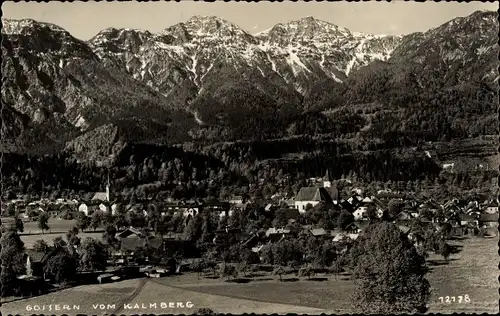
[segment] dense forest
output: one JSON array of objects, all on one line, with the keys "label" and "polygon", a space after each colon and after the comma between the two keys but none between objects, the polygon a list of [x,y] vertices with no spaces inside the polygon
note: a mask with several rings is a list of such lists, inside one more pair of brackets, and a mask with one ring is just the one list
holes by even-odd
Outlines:
[{"label": "dense forest", "polygon": [[[98,165],[92,162],[79,162],[68,154],[33,156],[14,154],[3,154],[3,170],[9,170],[9,175],[3,177],[4,199],[24,195],[56,198],[61,197],[87,197],[90,192],[103,191],[109,172],[114,192],[126,198],[135,197],[165,199],[169,197],[176,199],[205,198],[225,198],[232,194],[243,194],[258,198],[269,198],[276,193],[288,198],[297,193],[301,186],[306,185],[306,178],[322,176],[328,169],[333,179],[346,179],[351,183],[345,188],[359,186],[373,193],[385,188],[407,192],[434,191],[437,195],[456,194],[467,191],[489,193],[497,171],[484,170],[461,172],[445,172],[431,159],[424,155],[417,155],[404,149],[351,150],[352,144],[342,143],[338,144],[331,140],[322,142],[311,138],[302,141],[298,139],[241,143],[196,148],[185,144],[184,148],[153,145],[127,145],[113,161],[107,164]],[[294,152],[289,148],[295,148],[301,158],[278,158],[284,153]],[[309,146],[317,146],[315,150],[305,150]]]}]

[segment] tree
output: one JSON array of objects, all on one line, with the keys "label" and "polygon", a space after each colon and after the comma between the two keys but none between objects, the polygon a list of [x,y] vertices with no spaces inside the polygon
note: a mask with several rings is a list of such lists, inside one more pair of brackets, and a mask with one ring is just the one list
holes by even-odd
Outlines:
[{"label": "tree", "polygon": [[24,252],[24,245],[16,230],[8,230],[1,233],[0,242],[0,279],[1,289],[0,296],[5,296],[13,294],[16,294],[19,288],[16,277],[24,273],[25,267],[23,258]]},{"label": "tree", "polygon": [[275,217],[272,222],[273,226],[278,228],[282,228],[286,226],[288,223],[288,218],[285,211],[280,209],[280,210],[277,211]]},{"label": "tree", "polygon": [[47,253],[50,249],[50,247],[45,240],[39,239],[41,240],[38,240],[34,243],[33,248],[34,251],[42,253]]},{"label": "tree", "polygon": [[59,248],[63,248],[67,246],[67,244],[63,239],[61,236],[59,236],[53,239],[53,246],[55,249]]},{"label": "tree", "polygon": [[391,199],[388,204],[388,214],[390,218],[393,218],[399,214],[402,209],[402,203],[399,201],[395,199]]},{"label": "tree", "polygon": [[335,275],[335,279],[337,280],[337,276],[342,272],[342,267],[341,260],[339,259],[335,260],[334,260],[329,268],[329,272]]},{"label": "tree", "polygon": [[45,212],[44,212],[40,214],[38,218],[38,222],[37,227],[42,231],[42,235],[44,231],[49,229],[48,222],[49,217],[47,213]]},{"label": "tree", "polygon": [[224,263],[221,266],[220,274],[221,272],[221,277],[226,277],[230,279],[236,277],[237,277],[237,272],[235,266]]},{"label": "tree", "polygon": [[451,238],[451,237],[453,233],[453,227],[450,223],[446,222],[442,224],[441,227],[443,235],[443,237],[447,239]]},{"label": "tree", "polygon": [[203,259],[194,259],[191,263],[190,267],[192,271],[193,271],[197,272],[198,276],[198,280],[199,279],[205,267],[205,260]]},{"label": "tree", "polygon": [[118,248],[119,241],[118,240],[116,237],[117,230],[115,226],[111,224],[107,224],[105,228],[105,232],[103,234],[103,240],[110,246],[116,248]]},{"label": "tree", "polygon": [[425,258],[417,252],[415,248],[405,235],[392,223],[383,222],[369,226],[363,235],[356,241],[356,245],[351,250],[354,261],[354,275],[356,279],[357,289],[353,296],[353,302],[354,308],[362,313],[405,313],[423,312],[430,295],[430,286],[425,277]]},{"label": "tree", "polygon": [[19,232],[24,232],[24,226],[23,222],[19,216],[19,214],[16,214],[14,217],[14,229]]},{"label": "tree", "polygon": [[81,241],[79,237],[78,236],[78,228],[75,226],[74,226],[67,232],[66,237],[69,245],[73,246],[77,246],[80,245]]},{"label": "tree", "polygon": [[345,230],[348,226],[354,222],[354,217],[351,213],[346,210],[342,210],[338,218],[338,228],[339,226],[341,230]]},{"label": "tree", "polygon": [[377,218],[377,210],[374,204],[369,204],[367,208],[366,213],[365,215],[368,219],[373,220]]},{"label": "tree", "polygon": [[93,213],[91,218],[90,227],[93,228],[94,231],[101,226],[102,222],[102,216],[101,212],[97,211]]},{"label": "tree", "polygon": [[104,271],[107,265],[108,253],[104,245],[99,241],[92,238],[87,238],[82,242],[81,249],[81,255],[79,264],[80,268],[84,271],[89,271],[93,272],[98,271]]},{"label": "tree", "polygon": [[87,229],[90,225],[90,219],[85,213],[81,212],[80,212],[77,220],[76,227],[82,231],[82,232]]},{"label": "tree", "polygon": [[312,275],[313,277],[315,273],[313,268],[309,264],[306,266],[301,268],[298,273],[299,276],[307,276],[309,280]]},{"label": "tree", "polygon": [[115,217],[114,218],[114,225],[119,229],[129,226],[130,223],[129,222],[127,219],[125,214],[120,212],[117,212]]},{"label": "tree", "polygon": [[444,240],[440,240],[439,243],[438,249],[438,253],[443,256],[443,257],[447,262],[451,252],[451,248]]},{"label": "tree", "polygon": [[46,262],[43,269],[46,278],[49,278],[59,284],[68,282],[75,279],[76,275],[77,265],[77,260],[74,255],[71,254],[66,247],[61,247],[56,249],[49,257]]},{"label": "tree", "polygon": [[282,281],[282,275],[286,272],[284,267],[280,265],[276,265],[274,266],[273,275],[279,275],[280,281]]}]

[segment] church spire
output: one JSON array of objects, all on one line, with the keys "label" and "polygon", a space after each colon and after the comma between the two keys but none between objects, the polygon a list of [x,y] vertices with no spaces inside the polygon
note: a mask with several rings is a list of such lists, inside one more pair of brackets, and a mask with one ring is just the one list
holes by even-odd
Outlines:
[{"label": "church spire", "polygon": [[330,178],[328,169],[327,168],[325,176],[323,178],[323,186],[326,187],[331,187],[331,180]]},{"label": "church spire", "polygon": [[325,177],[324,175],[323,181],[331,181],[330,178],[329,174],[329,170],[327,168],[326,172]]},{"label": "church spire", "polygon": [[106,193],[106,198],[107,202],[110,202],[111,200],[110,183],[109,171],[109,169],[107,175]]}]

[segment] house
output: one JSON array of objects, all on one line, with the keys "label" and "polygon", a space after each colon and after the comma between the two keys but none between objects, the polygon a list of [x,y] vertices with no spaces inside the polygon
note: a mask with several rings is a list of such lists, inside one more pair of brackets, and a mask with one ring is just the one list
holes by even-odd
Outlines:
[{"label": "house", "polygon": [[302,187],[299,191],[295,199],[294,207],[300,211],[298,212],[304,213],[306,210],[308,204],[314,206],[321,202],[328,204],[336,204],[339,199],[339,193],[337,188],[331,184],[331,180],[329,175],[329,171],[327,170],[325,175],[322,179],[322,186],[314,186]]},{"label": "house", "polygon": [[302,187],[299,191],[295,199],[294,207],[301,213],[306,212],[308,205],[314,206],[322,202],[326,204],[332,204],[338,200],[338,191],[336,187]]},{"label": "house", "polygon": [[490,228],[498,227],[498,220],[499,214],[497,213],[492,214],[484,213],[485,214],[481,214],[478,220],[478,223],[480,227],[492,227]]},{"label": "house", "polygon": [[54,204],[47,204],[49,205],[41,206],[39,207],[39,211],[45,213],[46,213],[51,217],[57,217],[60,213],[61,212],[60,205]]},{"label": "house", "polygon": [[[260,245],[258,246],[253,247],[252,246],[251,251],[255,253],[260,253],[260,252],[264,246],[265,245]],[[262,260],[262,258],[259,259]]]},{"label": "house", "polygon": [[116,234],[115,237],[121,240],[127,238],[136,237],[140,238],[144,238],[150,236],[150,234],[149,234],[131,226],[131,227],[128,228]]},{"label": "house", "polygon": [[332,241],[335,242],[345,242],[352,241],[356,240],[359,236],[359,234],[357,233],[348,233],[350,234],[344,233],[339,233],[337,234],[336,234]]},{"label": "house", "polygon": [[376,196],[378,199],[388,201],[393,199],[401,201],[403,201],[405,195],[401,193],[399,193],[383,190],[379,190]]},{"label": "house", "polygon": [[273,209],[273,204],[267,204],[264,208],[265,211],[268,212],[272,211]]},{"label": "house", "polygon": [[121,203],[116,202],[112,204],[110,208],[111,209],[111,213],[112,215],[116,215],[121,206],[122,206]]},{"label": "house", "polygon": [[459,218],[461,227],[462,226],[466,226],[471,225],[475,227],[479,226],[477,225],[479,224],[476,216],[468,214],[462,214],[464,213],[460,214],[459,214],[458,218]]},{"label": "house", "polygon": [[457,213],[461,212],[462,210],[460,206],[460,202],[458,199],[454,198],[453,199],[448,201],[443,205],[443,209],[448,212]]},{"label": "house", "polygon": [[291,231],[289,229],[277,228],[269,228],[265,233],[266,237],[272,242],[276,242],[284,238],[288,235],[289,235]]},{"label": "house", "polygon": [[488,203],[484,206],[484,212],[490,214],[498,213],[498,204],[496,200],[494,200]]},{"label": "house", "polygon": [[228,199],[228,203],[231,204],[242,204],[244,203],[244,199],[243,196],[237,195],[236,196],[232,196]]},{"label": "house", "polygon": [[101,203],[91,202],[84,202],[79,205],[78,210],[79,212],[83,212],[86,216],[90,216],[95,212],[99,210],[100,210],[99,205]]},{"label": "house", "polygon": [[120,251],[122,254],[125,253],[133,254],[137,249],[147,246],[157,249],[163,246],[163,238],[152,236],[149,232],[144,232],[133,227],[129,227],[123,231],[116,234],[115,236],[119,239],[120,243]]},{"label": "house", "polygon": [[403,234],[408,235],[411,229],[411,228],[405,225],[398,225],[398,228]]},{"label": "house", "polygon": [[435,213],[443,209],[441,205],[440,205],[436,202],[430,199],[422,203],[418,206],[418,208],[421,214],[423,210],[424,211],[428,211],[434,214]]},{"label": "house", "polygon": [[70,219],[76,217],[76,212],[77,212],[76,208],[72,205],[68,204],[61,204],[59,208],[59,213],[58,217],[64,219]]},{"label": "house", "polygon": [[347,202],[351,204],[354,208],[355,207],[364,199],[359,195],[353,195],[347,199]]},{"label": "house", "polygon": [[353,214],[355,220],[367,220],[368,218],[368,210],[371,206],[375,211],[375,215],[379,218],[383,216],[385,209],[385,208],[382,203],[378,200],[376,201],[372,198],[366,197],[356,205]]},{"label": "house", "polygon": [[344,232],[348,234],[359,234],[361,232],[361,228],[357,225],[359,225],[359,223],[355,223],[353,222],[343,229],[343,233]]},{"label": "house", "polygon": [[258,231],[253,232],[250,237],[244,241],[243,240],[242,246],[250,247],[253,248],[257,246],[261,243],[261,237]]},{"label": "house", "polygon": [[328,236],[326,231],[322,228],[312,228],[314,229],[309,229],[309,233],[314,237],[323,237]]},{"label": "house", "polygon": [[33,250],[34,249],[26,249],[24,259],[26,263],[26,271],[27,269],[26,275],[29,276],[43,277],[44,273],[43,274],[43,269],[44,265],[50,254],[51,253],[45,253]]},{"label": "house", "polygon": [[411,220],[414,218],[411,213],[405,210],[399,212],[394,218],[395,221],[400,222],[406,222]]}]

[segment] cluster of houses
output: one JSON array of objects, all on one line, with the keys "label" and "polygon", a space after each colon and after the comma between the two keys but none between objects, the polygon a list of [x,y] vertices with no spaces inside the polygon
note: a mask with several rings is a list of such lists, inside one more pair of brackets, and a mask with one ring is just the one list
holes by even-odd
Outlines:
[{"label": "cluster of houses", "polygon": [[[153,205],[162,215],[178,213],[188,218],[208,209],[221,217],[230,216],[236,209],[243,209],[252,204],[262,206],[266,212],[275,212],[279,211],[287,217],[289,221],[293,221],[319,204],[335,208],[340,211],[344,210],[352,214],[356,223],[360,223],[367,220],[374,214],[379,218],[388,213],[390,200],[397,200],[402,206],[399,213],[394,217],[398,222],[405,223],[414,218],[435,223],[446,221],[456,226],[487,227],[495,227],[498,223],[498,200],[462,202],[454,198],[442,205],[429,199],[419,200],[401,193],[381,191],[375,196],[362,196],[359,190],[353,190],[352,195],[345,199],[340,198],[339,191],[332,183],[327,170],[325,177],[317,179],[309,186],[300,189],[294,198],[287,200],[282,198],[261,201],[246,199],[241,196],[232,196],[224,201],[202,202],[196,200],[186,201],[139,201],[135,203],[124,203],[113,196],[108,180],[105,192],[95,192],[88,201],[84,201],[59,199],[55,201],[44,200],[29,202],[18,200],[9,201],[24,218],[34,218],[44,211],[52,217],[66,218],[71,213],[74,218],[79,211],[89,216],[97,212],[110,212],[114,215],[120,210],[127,213],[134,212],[148,216]],[[435,215],[444,213],[444,218]]]},{"label": "cluster of houses", "polygon": [[[266,212],[274,214],[280,213],[285,216],[288,223],[295,223],[302,214],[313,211],[320,207],[325,207],[352,214],[353,220],[349,225],[330,230],[310,225],[302,225],[302,232],[314,237],[339,243],[349,240],[356,240],[369,224],[373,217],[380,218],[389,214],[390,201],[398,202],[397,212],[390,215],[390,219],[397,225],[400,230],[413,240],[412,226],[416,219],[433,227],[438,231],[442,228],[444,223],[449,223],[455,233],[470,234],[482,229],[490,236],[498,236],[498,200],[474,201],[463,201],[452,199],[442,205],[430,199],[421,200],[399,193],[381,191],[374,196],[363,196],[357,191],[353,191],[352,195],[344,199],[340,198],[338,189],[332,185],[327,172],[323,178],[310,186],[301,188],[295,197],[290,200],[249,201],[239,196],[233,196],[223,202],[204,202],[194,201],[154,203],[162,215],[178,213],[187,218],[194,216],[206,208],[222,217],[229,216],[237,209],[243,209],[252,204],[258,204]],[[112,263],[126,266],[135,260],[135,252],[145,247],[170,252],[186,245],[180,236],[158,237],[148,231],[130,227],[117,233],[115,237],[119,248],[112,253]],[[116,213],[120,202],[112,199],[111,192],[108,184],[106,192],[96,192],[88,202],[81,202],[74,200],[40,201],[27,203],[23,201],[10,201],[25,211],[23,216],[29,216],[34,212],[46,212],[52,216],[60,216],[68,212],[82,212],[90,216],[96,211]],[[241,242],[258,255],[266,244],[277,242],[295,235],[287,226],[281,227],[272,227],[264,231],[260,230]],[[41,254],[31,250],[26,251],[26,262],[29,272],[25,277],[41,276],[43,264],[49,254]],[[119,206],[126,211],[142,212],[148,217],[148,201]],[[216,232],[215,243],[225,239],[228,234],[240,234],[240,229],[228,227]]]}]

